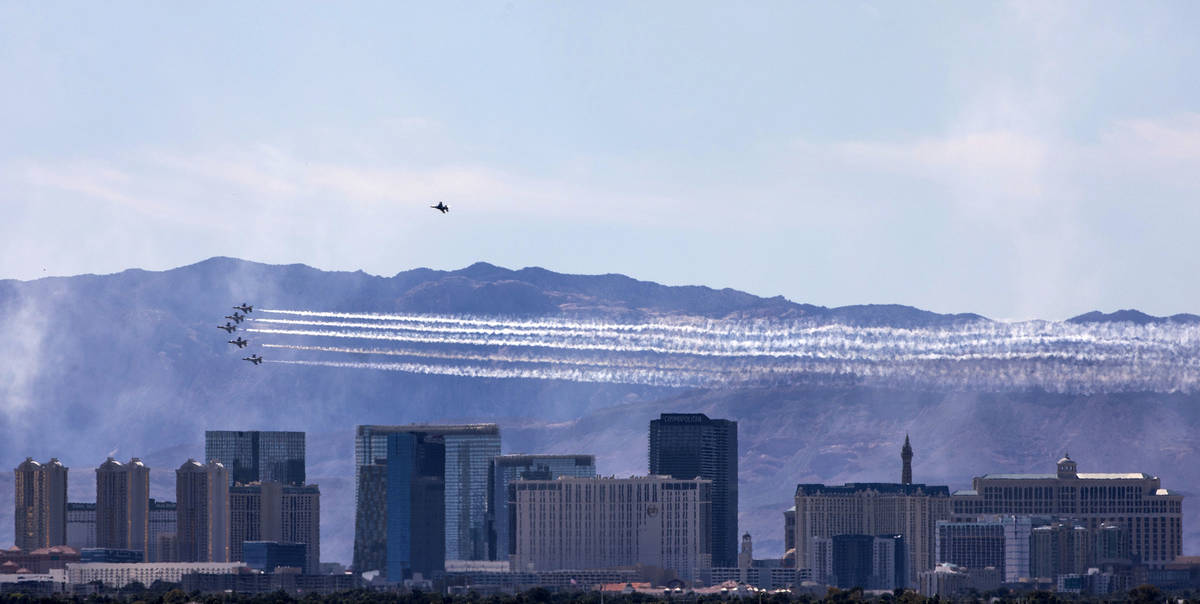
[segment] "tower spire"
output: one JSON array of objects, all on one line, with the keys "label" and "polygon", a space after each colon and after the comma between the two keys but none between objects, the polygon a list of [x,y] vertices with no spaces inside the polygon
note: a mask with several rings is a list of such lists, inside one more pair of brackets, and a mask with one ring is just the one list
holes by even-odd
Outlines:
[{"label": "tower spire", "polygon": [[905,441],[901,452],[901,456],[903,464],[902,469],[902,476],[901,483],[907,485],[912,483],[912,472],[911,463],[913,455],[913,451],[911,447],[908,434],[906,433]]}]

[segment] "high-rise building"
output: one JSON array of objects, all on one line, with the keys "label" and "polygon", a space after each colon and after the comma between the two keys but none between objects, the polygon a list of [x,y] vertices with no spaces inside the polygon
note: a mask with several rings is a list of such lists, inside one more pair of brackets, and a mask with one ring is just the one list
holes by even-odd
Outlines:
[{"label": "high-rise building", "polygon": [[876,483],[849,483],[842,486],[828,486],[821,484],[799,484],[795,495],[796,513],[796,560],[798,565],[809,559],[807,551],[813,537],[827,538],[844,534],[869,534],[882,532],[903,535],[908,549],[909,571],[909,585],[915,585],[919,572],[933,569],[935,553],[935,530],[936,521],[950,519],[949,487],[918,484]]},{"label": "high-rise building", "polygon": [[650,422],[649,447],[649,474],[654,475],[665,475],[680,479],[704,478],[712,481],[712,535],[710,539],[714,566],[732,567],[737,565],[738,531],[738,456],[737,422],[723,419],[711,419],[700,413],[665,413]]},{"label": "high-rise building", "polygon": [[140,551],[144,559],[148,555],[149,543],[149,483],[150,471],[139,458],[132,458],[128,464],[123,464],[110,457],[96,469],[96,548]]},{"label": "high-rise building", "polygon": [[969,568],[995,567],[1004,575],[1006,571],[1006,527],[999,521],[961,522],[939,521],[936,524],[936,560],[938,564],[946,563]]},{"label": "high-rise building", "polygon": [[686,582],[695,579],[712,566],[709,545],[712,482],[706,479],[679,480],[662,475],[625,478],[575,478],[561,477],[556,480],[516,480],[510,484],[509,512],[514,548],[510,553],[512,568],[518,570],[598,569],[642,565],[671,570]]},{"label": "high-rise building", "polygon": [[176,472],[176,521],[178,558],[180,562],[230,562],[229,528],[229,483],[228,472],[222,464],[212,461],[203,465],[193,459],[189,459]]},{"label": "high-rise building", "polygon": [[230,486],[230,561],[245,561],[244,544],[248,542],[271,542],[303,545],[305,549],[305,564],[298,565],[305,574],[318,574],[320,561],[319,488],[315,485],[302,486],[286,485],[276,482]]},{"label": "high-rise building", "polygon": [[[916,585],[919,573],[934,569],[936,555],[935,530],[937,521],[950,519],[950,493],[947,487],[910,483],[848,483],[842,486],[828,486],[821,484],[799,484],[795,493],[795,559],[798,567],[811,559],[807,551],[814,537],[826,538],[844,534],[881,534],[902,535],[907,549],[908,585]],[[901,473],[911,480],[911,446],[906,446],[901,452],[902,464],[909,469]]]},{"label": "high-rise building", "polygon": [[415,573],[427,574],[444,569],[446,559],[485,559],[487,554],[486,517],[489,460],[500,453],[500,432],[495,424],[457,425],[358,426],[356,438],[356,517],[354,567],[358,571],[381,570],[392,580],[401,580]]},{"label": "high-rise building", "polygon": [[506,560],[511,546],[508,508],[508,486],[513,480],[524,479],[552,480],[561,476],[574,477],[596,477],[595,459],[593,455],[520,454],[496,455],[490,463],[489,478],[489,498],[486,519],[488,540],[489,560]]},{"label": "high-rise building", "polygon": [[807,567],[813,570],[814,581],[847,589],[858,587],[869,590],[891,590],[908,585],[907,550],[902,535],[884,535],[842,534],[829,537],[812,537],[807,551],[809,558]]},{"label": "high-rise building", "polygon": [[16,546],[24,550],[29,550],[67,544],[67,483],[68,469],[55,457],[44,465],[28,458],[14,470],[15,478],[14,538]]},{"label": "high-rise building", "polygon": [[305,433],[281,431],[205,431],[205,459],[222,463],[229,471],[231,484],[273,481],[293,485],[304,485],[306,480],[305,471]]},{"label": "high-rise building", "polygon": [[96,547],[96,503],[84,503],[68,502],[67,507],[67,545],[78,551],[83,549]]},{"label": "high-rise building", "polygon": [[147,562],[172,562],[177,561],[177,554],[173,548],[174,537],[176,533],[177,507],[175,502],[149,499],[148,545]]},{"label": "high-rise building", "polygon": [[952,499],[954,519],[968,521],[978,516],[995,514],[1048,515],[1072,519],[1093,531],[1103,523],[1117,524],[1129,532],[1131,554],[1139,556],[1142,562],[1154,565],[1170,562],[1182,552],[1182,494],[1162,489],[1159,478],[1143,473],[1078,473],[1076,461],[1065,456],[1058,461],[1056,474],[990,474],[973,478],[973,489],[954,492]]}]

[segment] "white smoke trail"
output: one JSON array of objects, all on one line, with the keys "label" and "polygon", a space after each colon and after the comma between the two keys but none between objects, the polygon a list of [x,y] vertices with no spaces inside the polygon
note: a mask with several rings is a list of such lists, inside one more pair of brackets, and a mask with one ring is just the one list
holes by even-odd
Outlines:
[{"label": "white smoke trail", "polygon": [[1077,392],[1092,389],[1140,389],[1154,391],[1189,391],[1200,388],[1200,325],[1073,324],[1038,321],[1015,323],[977,321],[936,328],[861,327],[839,324],[818,325],[811,321],[678,319],[626,323],[555,318],[530,320],[403,314],[342,313],[293,310],[267,310],[296,318],[258,318],[246,331],[272,338],[332,338],[415,345],[406,347],[363,348],[290,344],[267,345],[325,354],[375,354],[441,360],[461,373],[461,362],[526,363],[549,366],[524,368],[490,367],[488,371],[523,371],[555,376],[547,379],[605,379],[658,384],[671,382],[662,373],[678,372],[680,384],[789,379],[807,376],[844,376],[886,384],[913,384],[942,387],[1036,388]]},{"label": "white smoke trail", "polygon": [[611,367],[630,369],[672,369],[702,373],[727,374],[732,370],[719,368],[702,368],[689,364],[666,361],[644,362],[618,357],[591,358],[587,359],[507,353],[477,354],[412,349],[339,347],[280,344],[263,344],[264,348],[371,355],[397,356],[427,358],[460,361],[484,361],[510,363],[521,363]]},{"label": "white smoke trail", "polygon": [[530,369],[451,365],[437,365],[417,363],[382,363],[292,360],[268,360],[263,362],[290,365],[315,366],[381,370],[430,375],[439,375],[474,378],[559,380],[576,382],[619,383],[674,387],[706,385],[713,382],[704,376],[675,371],[623,371],[611,369],[592,369],[544,368]]}]

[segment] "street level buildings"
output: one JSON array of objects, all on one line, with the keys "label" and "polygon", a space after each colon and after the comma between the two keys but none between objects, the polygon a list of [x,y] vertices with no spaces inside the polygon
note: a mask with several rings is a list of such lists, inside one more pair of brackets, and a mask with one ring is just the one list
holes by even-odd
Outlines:
[{"label": "street level buildings", "polygon": [[1106,523],[1122,527],[1129,532],[1131,554],[1140,558],[1142,563],[1154,566],[1168,563],[1182,553],[1182,495],[1162,488],[1159,478],[1143,473],[1080,473],[1074,460],[1066,455],[1057,462],[1056,472],[1048,474],[989,474],[973,478],[973,489],[954,492],[952,499],[954,520],[970,521],[981,515],[1003,514],[1046,515],[1073,519],[1092,531]]},{"label": "street level buildings", "polygon": [[561,477],[556,480],[517,480],[510,484],[510,525],[515,535],[510,560],[514,571],[547,571],[563,569],[597,569],[645,565],[670,570],[686,581],[694,580],[712,565],[710,545],[712,498],[712,481],[699,478],[684,480],[654,475],[628,478],[575,478]]},{"label": "street level buildings", "polygon": [[56,457],[43,465],[27,457],[14,471],[15,478],[14,487],[14,535],[15,545],[23,550],[29,550],[67,544],[67,484],[68,470]]},{"label": "street level buildings", "polygon": [[150,470],[137,458],[132,458],[128,464],[123,464],[110,457],[96,469],[96,547],[105,549],[134,550],[142,553],[143,561],[148,554],[149,536],[149,484]]},{"label": "street level buildings", "polygon": [[176,472],[176,494],[177,534],[176,543],[178,559],[184,562],[230,562],[229,526],[229,484],[228,471],[219,462],[200,463],[190,458]]},{"label": "street level buildings", "polygon": [[711,419],[700,413],[662,413],[658,419],[650,421],[649,444],[649,474],[664,475],[679,479],[703,478],[712,481],[712,534],[710,538],[714,566],[736,567],[738,558],[738,455],[737,422],[723,419]]},{"label": "street level buildings", "polygon": [[245,484],[271,481],[294,485],[304,485],[306,480],[305,455],[305,433],[285,431],[205,431],[205,460],[221,462],[229,472],[231,485],[237,483]]},{"label": "street level buildings", "polygon": [[500,433],[496,424],[444,425],[418,425],[400,426],[358,425],[356,437],[356,504],[354,566],[357,571],[382,570],[391,581],[399,581],[419,573],[425,576],[444,569],[445,561],[457,559],[486,559],[488,542],[486,531],[488,471],[490,459],[500,454]]},{"label": "street level buildings", "polygon": [[595,457],[591,455],[520,454],[496,455],[490,463],[489,472],[487,527],[489,560],[508,560],[508,553],[512,548],[508,509],[508,485],[517,479],[529,479],[552,480],[561,476],[574,477],[596,477]]}]

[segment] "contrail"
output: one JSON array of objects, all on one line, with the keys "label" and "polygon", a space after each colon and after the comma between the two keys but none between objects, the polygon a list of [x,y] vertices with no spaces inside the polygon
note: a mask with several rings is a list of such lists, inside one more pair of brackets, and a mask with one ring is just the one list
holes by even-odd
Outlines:
[{"label": "contrail", "polygon": [[[977,321],[936,328],[860,327],[841,324],[817,324],[809,320],[685,319],[670,323],[658,319],[634,323],[557,319],[520,320],[489,317],[331,312],[266,309],[286,318],[255,318],[245,330],[268,339],[267,347],[322,354],[365,354],[424,359],[425,363],[351,363],[344,366],[398,370],[434,367],[413,372],[502,377],[550,376],[543,379],[691,385],[799,378],[804,375],[843,375],[887,384],[919,384],[956,388],[985,384],[998,388],[1027,388],[1079,392],[1099,388],[1112,390],[1191,391],[1200,387],[1200,325],[1075,324],[1043,321],[1012,323]],[[371,348],[311,345],[283,340],[296,337],[368,340],[385,345]],[[461,363],[489,363],[482,368]],[[495,363],[533,365],[507,367]]]},{"label": "contrail", "polygon": [[395,371],[418,374],[479,378],[508,379],[532,379],[606,383],[624,383],[657,386],[697,386],[712,383],[703,376],[674,371],[655,372],[644,370],[633,372],[614,370],[590,370],[555,368],[531,369],[499,368],[475,366],[447,365],[436,365],[416,363],[376,363],[296,360],[268,360],[263,362],[290,365],[315,366]]},{"label": "contrail", "polygon": [[577,359],[564,357],[506,354],[486,354],[452,353],[414,349],[368,348],[313,346],[282,344],[263,344],[264,348],[356,354],[416,357],[464,361],[487,361],[511,363],[521,363],[613,367],[631,369],[674,369],[702,373],[727,374],[733,370],[720,368],[700,368],[685,364],[669,362],[638,362],[628,359],[610,358]]}]

